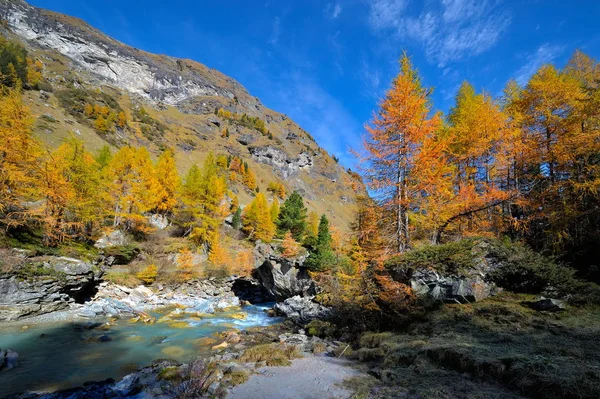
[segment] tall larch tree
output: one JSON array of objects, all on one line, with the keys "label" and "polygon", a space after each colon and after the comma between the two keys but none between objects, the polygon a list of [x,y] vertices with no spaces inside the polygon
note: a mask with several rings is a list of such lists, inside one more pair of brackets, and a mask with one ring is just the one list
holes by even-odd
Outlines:
[{"label": "tall larch tree", "polygon": [[243,229],[252,239],[259,240],[266,242],[270,242],[275,234],[275,225],[271,219],[271,215],[268,203],[264,194],[259,192],[254,199],[246,208],[243,217]]},{"label": "tall larch tree", "polygon": [[143,227],[145,223],[144,213],[148,212],[156,207],[161,188],[154,174],[154,168],[149,153],[145,148],[123,147],[114,155],[106,169],[107,192],[112,205],[113,223],[114,227],[124,226],[126,228]]},{"label": "tall larch tree", "polygon": [[431,193],[430,197],[437,199],[435,205],[428,207],[429,214],[439,216],[434,226],[433,243],[439,242],[444,232],[453,225],[460,229],[462,235],[479,234],[490,231],[497,219],[494,210],[512,195],[502,183],[502,170],[506,169],[501,163],[505,160],[500,156],[505,152],[504,146],[508,144],[509,118],[502,112],[501,105],[485,94],[476,94],[474,88],[466,82],[461,85],[456,97],[456,101],[448,116],[448,126],[440,137],[444,141],[445,154],[438,155],[443,159],[446,169],[440,164],[437,169],[445,170],[439,181],[450,177],[451,185],[436,188],[436,193]]},{"label": "tall larch tree", "polygon": [[176,167],[174,153],[172,149],[166,149],[161,155],[157,161],[155,168],[156,179],[157,179],[160,186],[160,192],[156,209],[158,213],[165,214],[172,214],[174,211],[178,203],[178,195],[181,183],[180,177]]},{"label": "tall larch tree", "polygon": [[86,150],[83,142],[74,138],[70,138],[58,148],[47,156],[42,172],[41,179],[43,183],[41,187],[44,199],[41,222],[44,227],[44,239],[48,245],[56,245],[68,238],[89,237],[102,225],[105,214],[104,202],[101,193],[102,182],[98,163],[94,159],[91,153]]},{"label": "tall larch tree", "polygon": [[420,150],[424,138],[434,133],[438,128],[440,121],[437,115],[431,116],[430,96],[433,90],[422,86],[420,79],[408,56],[404,53],[400,60],[400,72],[393,82],[380,104],[380,109],[366,127],[367,135],[364,140],[365,155],[362,160],[367,184],[387,208],[393,211],[392,221],[394,225],[393,237],[396,251],[404,252],[410,244],[409,221],[409,214],[414,198],[420,194],[421,187],[418,180],[413,178],[416,157]]},{"label": "tall larch tree", "polygon": [[276,223],[279,217],[280,209],[280,205],[278,199],[274,196],[270,209],[270,214],[272,222]]},{"label": "tall larch tree", "polygon": [[17,215],[22,215],[20,203],[22,199],[32,199],[35,195],[39,170],[38,161],[42,152],[39,144],[32,135],[32,128],[33,120],[29,109],[23,102],[19,88],[7,89],[0,93],[0,214],[7,225],[19,224],[25,220]]},{"label": "tall larch tree", "polygon": [[222,209],[221,205],[224,201],[227,190],[227,184],[224,176],[219,176],[215,157],[211,152],[205,161],[202,170],[195,165],[189,170],[182,188],[182,200],[187,209],[183,212],[189,214],[184,223],[191,238],[199,244],[203,245],[208,249],[210,246],[210,241],[214,233],[218,231]]}]

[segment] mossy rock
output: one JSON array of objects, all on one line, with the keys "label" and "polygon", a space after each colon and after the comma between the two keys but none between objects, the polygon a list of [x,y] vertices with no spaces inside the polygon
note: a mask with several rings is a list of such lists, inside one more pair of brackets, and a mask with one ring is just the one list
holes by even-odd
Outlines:
[{"label": "mossy rock", "polygon": [[187,352],[185,349],[179,346],[170,346],[162,349],[160,352],[166,356],[176,358],[180,358],[184,356]]}]

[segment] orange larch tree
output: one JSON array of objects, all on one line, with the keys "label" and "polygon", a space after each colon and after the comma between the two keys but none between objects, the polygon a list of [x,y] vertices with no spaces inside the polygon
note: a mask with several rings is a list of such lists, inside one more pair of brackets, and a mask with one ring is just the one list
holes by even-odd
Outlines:
[{"label": "orange larch tree", "polygon": [[394,211],[390,213],[395,227],[392,233],[396,252],[404,252],[410,245],[409,214],[415,200],[421,193],[422,185],[418,179],[414,179],[415,160],[420,151],[425,138],[435,133],[441,121],[438,115],[431,116],[430,99],[432,90],[423,86],[408,56],[404,53],[400,60],[400,72],[393,82],[385,97],[380,104],[380,109],[374,116],[370,124],[366,126],[368,134],[363,143],[366,154],[362,159],[362,167],[368,185],[385,207]]}]

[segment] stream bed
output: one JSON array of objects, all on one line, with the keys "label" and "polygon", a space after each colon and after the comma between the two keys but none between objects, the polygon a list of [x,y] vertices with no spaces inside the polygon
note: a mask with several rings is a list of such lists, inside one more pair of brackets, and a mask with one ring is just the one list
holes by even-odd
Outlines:
[{"label": "stream bed", "polygon": [[[120,319],[107,324],[108,319],[98,319],[27,326],[0,327],[0,348],[11,348],[19,353],[19,364],[17,368],[0,372],[0,398],[20,392],[49,392],[78,386],[88,381],[98,381],[110,378],[118,379],[159,358],[169,358],[184,362],[196,357],[209,354],[212,346],[223,342],[214,334],[228,330],[270,325],[280,322],[281,318],[268,317],[265,311],[273,304],[243,306],[242,310],[221,312],[211,315],[194,316],[184,314],[170,322],[143,323]],[[158,320],[174,308],[151,312]]]}]

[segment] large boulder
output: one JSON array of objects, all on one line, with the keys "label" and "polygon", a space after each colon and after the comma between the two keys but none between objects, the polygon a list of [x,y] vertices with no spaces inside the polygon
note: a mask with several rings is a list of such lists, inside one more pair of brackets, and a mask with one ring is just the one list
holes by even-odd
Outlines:
[{"label": "large boulder", "polygon": [[562,311],[566,309],[565,303],[563,301],[551,298],[539,297],[534,301],[528,302],[524,302],[523,304],[533,309],[538,311],[557,312]]},{"label": "large boulder", "polygon": [[495,294],[501,290],[490,278],[490,274],[498,268],[502,266],[497,259],[490,255],[490,243],[485,240],[480,240],[472,244],[466,243],[463,247],[459,242],[453,247],[431,247],[409,253],[404,257],[395,258],[386,263],[386,267],[392,277],[397,281],[409,285],[417,296],[430,298],[448,303],[458,303],[462,304],[476,302]]},{"label": "large boulder", "polygon": [[104,234],[95,242],[94,247],[101,249],[123,246],[130,244],[130,240],[124,232],[120,230],[114,230]]},{"label": "large boulder", "polygon": [[93,295],[98,276],[92,264],[75,259],[60,257],[40,257],[27,259],[24,264],[13,272],[0,275],[0,321],[6,321],[67,309],[70,303],[77,302],[82,302]]},{"label": "large boulder", "polygon": [[276,246],[259,242],[254,249],[255,266],[259,279],[266,290],[278,301],[286,299],[297,295],[302,296],[314,296],[317,292],[317,288],[315,283],[311,278],[306,267],[304,265],[307,255],[303,255],[293,258],[286,258],[281,255]]},{"label": "large boulder", "polygon": [[324,319],[331,316],[331,310],[315,302],[313,297],[308,297],[294,296],[276,304],[274,307],[276,314],[287,317],[296,322],[303,324],[307,323],[315,319]]},{"label": "large boulder", "polygon": [[432,269],[419,269],[414,271],[409,281],[411,287],[417,296],[429,296],[436,300],[447,302],[462,303],[469,303],[481,300],[495,294],[498,289],[494,284],[484,280],[484,276],[478,275],[465,276],[457,275],[452,275],[444,276]]},{"label": "large boulder", "polygon": [[157,214],[152,214],[148,216],[148,223],[150,226],[159,230],[163,230],[167,228],[170,224],[169,220],[168,219],[165,215]]}]

